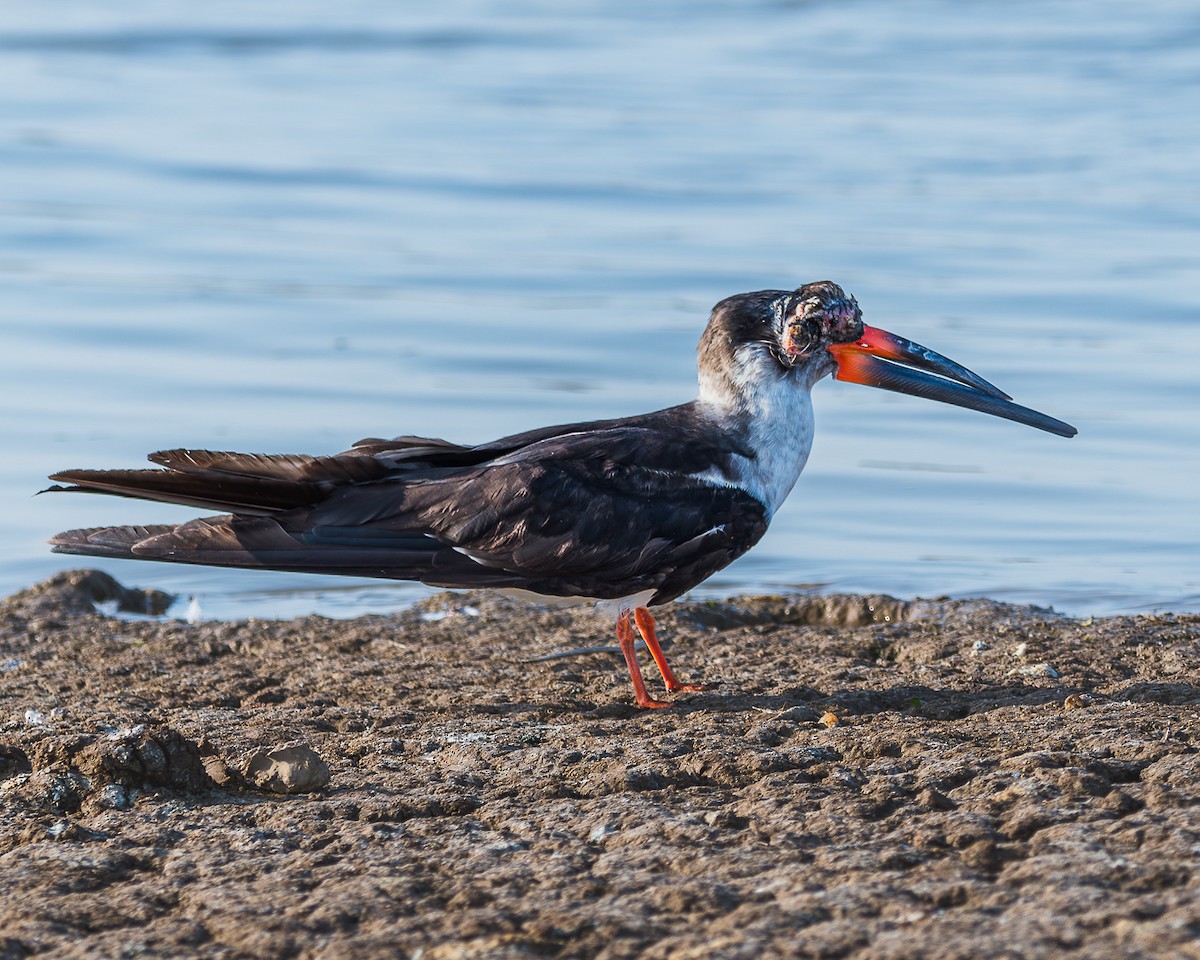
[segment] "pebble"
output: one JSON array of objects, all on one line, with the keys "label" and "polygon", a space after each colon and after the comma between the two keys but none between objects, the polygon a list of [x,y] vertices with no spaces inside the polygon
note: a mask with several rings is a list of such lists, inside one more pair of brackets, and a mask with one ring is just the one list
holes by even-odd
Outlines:
[{"label": "pebble", "polygon": [[246,780],[259,789],[277,793],[305,793],[319,790],[328,784],[331,774],[329,767],[321,757],[307,744],[296,744],[267,750],[261,750],[251,755],[245,763],[243,772]]},{"label": "pebble", "polygon": [[1060,677],[1059,672],[1048,663],[1042,662],[1013,669],[1007,672],[1009,676],[1019,675],[1022,676],[1044,676],[1052,679],[1056,679]]},{"label": "pebble", "polygon": [[122,785],[114,783],[105,785],[101,788],[96,799],[97,805],[104,809],[127,810],[132,806],[133,798],[128,790]]},{"label": "pebble", "polygon": [[210,779],[219,787],[234,786],[238,785],[239,779],[230,769],[221,757],[215,755],[202,756],[203,768]]}]

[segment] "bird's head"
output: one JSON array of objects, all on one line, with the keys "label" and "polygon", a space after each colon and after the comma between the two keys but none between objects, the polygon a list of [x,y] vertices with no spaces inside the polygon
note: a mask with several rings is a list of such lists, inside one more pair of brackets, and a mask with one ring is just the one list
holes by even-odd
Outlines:
[{"label": "bird's head", "polygon": [[969,369],[917,343],[863,323],[862,312],[854,298],[833,282],[819,281],[791,291],[774,290],[735,295],[717,304],[699,345],[701,396],[719,404],[735,404],[763,393],[764,388],[788,378],[804,390],[832,372],[837,379],[933,399],[1019,422],[1062,436],[1075,436],[1075,427],[1012,402],[1010,397]]},{"label": "bird's head", "polygon": [[837,285],[826,281],[806,285],[772,302],[772,312],[778,316],[774,323],[777,342],[775,353],[781,367],[789,368],[818,359],[833,345],[855,342],[863,335],[862,312],[853,296],[847,294]]}]

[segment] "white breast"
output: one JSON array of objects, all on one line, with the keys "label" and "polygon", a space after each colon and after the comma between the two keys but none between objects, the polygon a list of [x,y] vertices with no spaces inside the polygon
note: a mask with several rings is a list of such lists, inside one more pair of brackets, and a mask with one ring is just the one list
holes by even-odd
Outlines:
[{"label": "white breast", "polygon": [[741,488],[763,503],[769,520],[791,491],[805,466],[811,449],[814,432],[814,417],[810,390],[813,383],[799,374],[807,371],[796,371],[794,375],[782,374],[778,363],[764,351],[748,344],[738,350],[733,377],[701,379],[700,405],[715,418],[730,424],[730,430],[746,430],[745,442],[753,452],[753,457],[735,456],[730,471],[711,470],[696,476],[703,481]]}]

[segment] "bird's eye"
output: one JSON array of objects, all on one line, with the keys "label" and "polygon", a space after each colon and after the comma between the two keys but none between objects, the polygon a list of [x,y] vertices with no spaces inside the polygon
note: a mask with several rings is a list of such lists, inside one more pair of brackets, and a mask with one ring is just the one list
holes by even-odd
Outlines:
[{"label": "bird's eye", "polygon": [[820,345],[822,334],[822,326],[819,319],[810,317],[805,319],[797,319],[789,325],[785,333],[782,352],[789,362],[794,363],[804,359],[811,355]]}]

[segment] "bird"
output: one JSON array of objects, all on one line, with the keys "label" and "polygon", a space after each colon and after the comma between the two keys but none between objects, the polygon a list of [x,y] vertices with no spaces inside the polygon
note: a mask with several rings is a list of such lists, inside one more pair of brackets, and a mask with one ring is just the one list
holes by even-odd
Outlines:
[{"label": "bird", "polygon": [[865,324],[856,299],[830,280],[735,295],[716,303],[698,346],[698,396],[689,402],[637,416],[548,426],[473,446],[417,436],[362,440],[337,455],[251,454],[180,448],[152,453],[150,469],[68,469],[51,475],[52,491],[101,493],[220,511],[178,524],[109,526],[65,531],[49,540],[55,553],[408,580],[444,588],[489,588],[595,604],[611,616],[639,708],[667,707],[646,689],[635,651],[635,630],[644,642],[669,694],[707,688],[679,681],[661,650],[652,609],[674,600],[741,556],[759,541],[806,465],[814,435],[811,387],[826,376],[957,405],[1066,437],[1077,434],[1073,426],[1022,405],[969,369],[917,343]]}]

